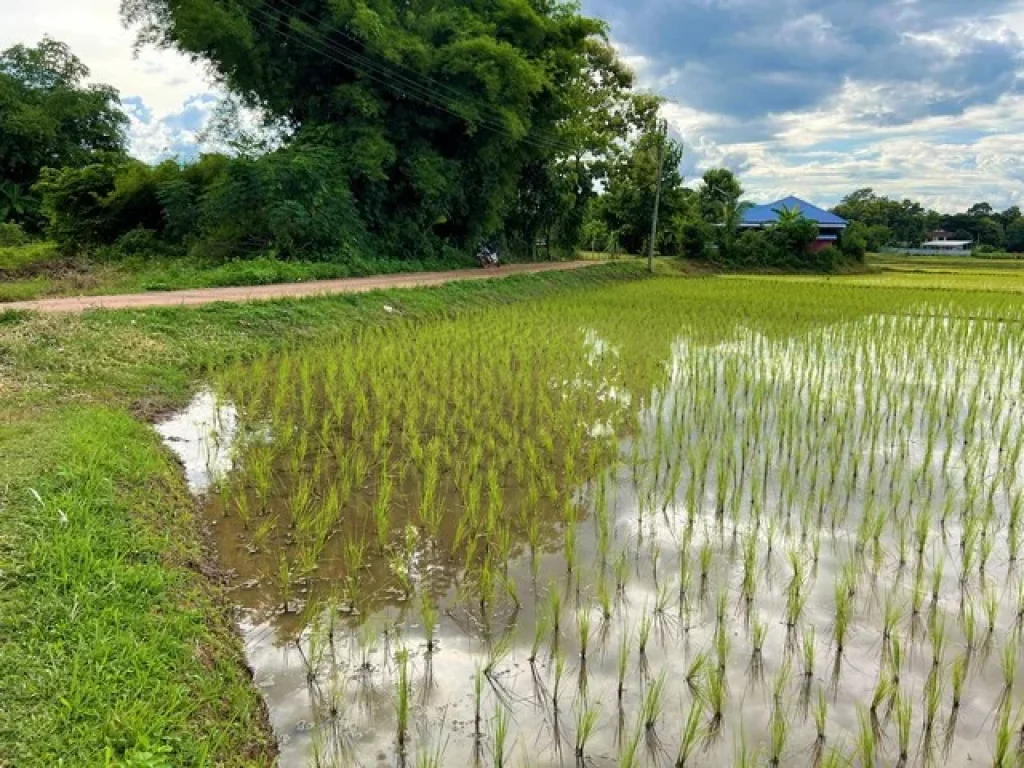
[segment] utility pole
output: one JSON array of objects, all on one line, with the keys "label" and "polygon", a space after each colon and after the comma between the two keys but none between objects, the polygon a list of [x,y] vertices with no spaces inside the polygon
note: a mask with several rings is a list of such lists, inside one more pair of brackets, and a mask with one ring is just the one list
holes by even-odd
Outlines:
[{"label": "utility pole", "polygon": [[653,273],[653,258],[657,233],[660,201],[666,140],[667,136],[667,121],[659,120],[656,131],[658,136],[658,154],[655,198],[653,210],[651,232],[648,251],[648,266],[649,272]]}]

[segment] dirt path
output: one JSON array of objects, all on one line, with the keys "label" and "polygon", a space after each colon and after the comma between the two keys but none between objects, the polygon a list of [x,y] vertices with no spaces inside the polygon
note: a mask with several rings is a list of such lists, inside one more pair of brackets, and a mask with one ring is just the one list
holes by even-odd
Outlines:
[{"label": "dirt path", "polygon": [[495,268],[413,273],[297,283],[184,290],[133,294],[66,297],[7,303],[0,303],[0,310],[31,310],[51,313],[80,312],[92,309],[115,309],[190,306],[221,302],[235,303],[283,298],[320,296],[333,294],[365,292],[382,289],[433,286],[455,281],[490,279],[516,274],[575,269],[596,263],[585,261],[516,264]]}]

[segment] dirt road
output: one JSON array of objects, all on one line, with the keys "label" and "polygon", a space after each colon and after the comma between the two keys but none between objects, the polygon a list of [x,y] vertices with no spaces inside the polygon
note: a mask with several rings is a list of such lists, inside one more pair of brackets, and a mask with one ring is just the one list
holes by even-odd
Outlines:
[{"label": "dirt road", "polygon": [[517,274],[574,269],[595,264],[585,261],[516,264],[495,268],[413,273],[333,280],[253,286],[227,287],[132,294],[66,297],[19,302],[0,303],[0,311],[13,309],[57,313],[72,313],[95,309],[121,309],[161,307],[192,306],[220,302],[240,303],[250,301],[364,292],[383,289],[433,286],[455,281],[489,279]]}]

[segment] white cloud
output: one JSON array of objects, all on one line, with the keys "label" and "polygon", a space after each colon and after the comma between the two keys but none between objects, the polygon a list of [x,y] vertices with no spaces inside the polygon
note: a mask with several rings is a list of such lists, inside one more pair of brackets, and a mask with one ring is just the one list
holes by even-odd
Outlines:
[{"label": "white cloud", "polygon": [[177,52],[146,48],[136,57],[133,52],[134,33],[121,25],[118,0],[3,0],[0,49],[19,43],[33,45],[46,35],[66,43],[91,71],[91,81],[112,85],[120,91],[122,99],[140,98],[151,113],[149,121],[142,120],[137,110],[129,109],[131,124],[129,133],[133,151],[145,159],[153,159],[162,147],[176,147],[189,131],[173,134],[161,121],[182,112],[190,102],[203,95],[216,92],[215,84],[202,67]]}]

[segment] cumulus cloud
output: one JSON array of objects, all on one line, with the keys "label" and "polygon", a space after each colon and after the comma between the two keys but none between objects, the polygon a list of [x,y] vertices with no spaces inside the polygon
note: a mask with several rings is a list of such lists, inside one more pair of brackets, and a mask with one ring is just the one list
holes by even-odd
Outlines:
[{"label": "cumulus cloud", "polygon": [[955,208],[983,198],[999,206],[1020,203],[1020,163],[1013,151],[1024,95],[1024,0],[632,0],[585,0],[585,11],[610,19],[613,37],[645,86],[670,98],[665,115],[688,147],[683,169],[689,179],[708,167],[720,164],[740,172],[750,195],[762,199],[793,191],[830,204],[856,187],[871,186],[889,194],[916,197],[942,208]]},{"label": "cumulus cloud", "polygon": [[215,93],[200,93],[190,97],[177,109],[156,117],[140,98],[122,99],[122,104],[130,118],[129,135],[133,154],[144,161],[155,162],[171,158],[184,162],[197,158],[201,148],[200,135],[210,119],[220,99]]}]

